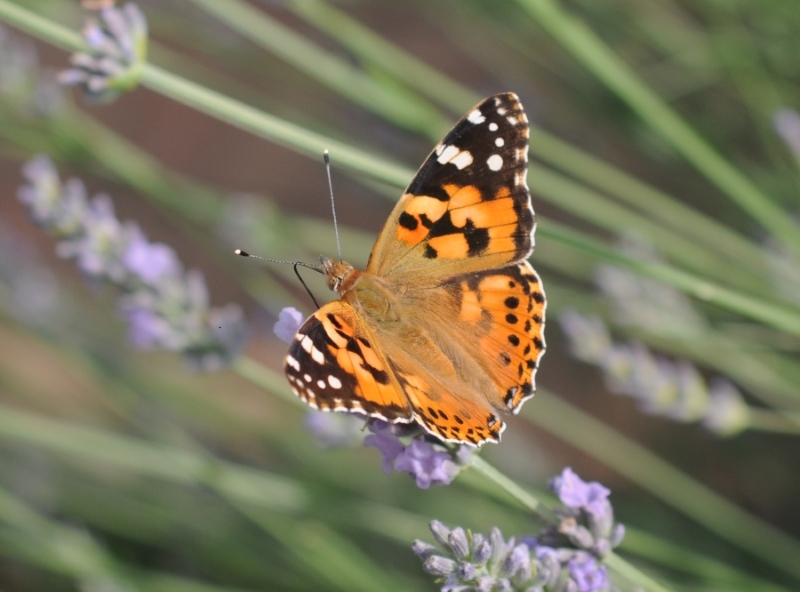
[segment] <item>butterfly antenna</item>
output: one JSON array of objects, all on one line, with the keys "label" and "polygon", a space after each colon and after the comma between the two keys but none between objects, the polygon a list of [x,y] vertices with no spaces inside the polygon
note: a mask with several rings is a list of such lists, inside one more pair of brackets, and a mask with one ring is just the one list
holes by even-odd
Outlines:
[{"label": "butterfly antenna", "polygon": [[328,149],[325,149],[323,155],[326,168],[330,194],[334,227],[335,231],[338,255],[339,261],[342,261],[342,254],[338,229],[335,206],[335,202],[333,194],[332,180],[330,160]]},{"label": "butterfly antenna", "polygon": [[294,271],[301,283],[304,287],[317,308],[320,307],[311,291],[304,280],[300,275],[298,269],[299,266],[303,266],[323,274],[325,273],[322,266],[299,262],[279,260],[271,259],[253,255],[241,249],[235,249],[233,253],[244,257],[248,257],[270,262],[293,265]]}]

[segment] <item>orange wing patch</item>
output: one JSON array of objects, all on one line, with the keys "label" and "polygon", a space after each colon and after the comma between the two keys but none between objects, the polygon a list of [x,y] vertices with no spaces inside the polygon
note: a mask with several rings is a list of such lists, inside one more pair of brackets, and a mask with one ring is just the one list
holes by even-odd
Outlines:
[{"label": "orange wing patch", "polygon": [[404,395],[397,387],[381,354],[373,347],[371,335],[350,305],[342,301],[333,301],[322,307],[308,319],[300,329],[291,344],[284,363],[284,368],[294,393],[314,408],[326,411],[348,411],[395,422],[408,422],[412,420],[412,412]]},{"label": "orange wing patch", "polygon": [[534,379],[539,360],[545,351],[544,333],[544,321],[546,302],[538,277],[529,264],[525,262],[516,266],[465,276],[452,282],[449,288],[459,302],[458,319],[474,326],[474,333],[481,335],[478,347],[488,372],[498,389],[498,394],[506,407],[514,413],[518,412],[523,402],[532,396],[535,388]]},{"label": "orange wing patch", "polygon": [[456,392],[446,384],[426,372],[421,372],[417,368],[414,373],[404,371],[396,361],[390,360],[393,371],[413,410],[414,418],[423,428],[435,436],[447,442],[468,443],[476,446],[489,441],[498,442],[505,425],[488,404],[480,404],[481,397],[468,398]]}]

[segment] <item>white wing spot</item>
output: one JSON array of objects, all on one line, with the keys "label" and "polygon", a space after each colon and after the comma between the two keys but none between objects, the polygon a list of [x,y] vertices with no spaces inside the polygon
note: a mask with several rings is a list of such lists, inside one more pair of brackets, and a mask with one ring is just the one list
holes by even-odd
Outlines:
[{"label": "white wing spot", "polygon": [[460,170],[462,170],[468,166],[472,164],[473,160],[471,153],[467,151],[462,151],[455,157],[450,160],[450,163],[456,166]]},{"label": "white wing spot", "polygon": [[477,108],[471,112],[467,115],[467,120],[474,124],[479,124],[485,122],[485,117]]},{"label": "white wing spot", "polygon": [[441,155],[442,151],[443,151],[445,146],[442,144],[438,144],[435,148],[435,152],[437,156]]},{"label": "white wing spot", "polygon": [[515,176],[515,184],[518,186],[524,186],[525,184],[525,180],[524,176],[522,172],[518,172]]},{"label": "white wing spot", "polygon": [[313,343],[311,339],[306,334],[300,342],[302,349],[308,353],[310,353],[313,348]]},{"label": "white wing spot", "polygon": [[497,109],[497,113],[501,116],[504,116],[506,113],[507,112],[505,108],[500,107]]},{"label": "white wing spot", "polygon": [[501,103],[501,99],[499,97],[495,97],[494,102],[495,102],[495,106],[499,106]]},{"label": "white wing spot", "polygon": [[508,123],[512,125],[513,126],[517,125],[518,121],[518,120],[516,117],[510,116],[507,118]]},{"label": "white wing spot", "polygon": [[499,137],[495,139],[495,145],[498,147],[503,147],[504,145],[504,139]]},{"label": "white wing spot", "polygon": [[305,381],[309,383],[312,381],[312,377],[308,374],[304,374],[303,378],[304,378]]},{"label": "white wing spot", "polygon": [[287,355],[286,360],[287,365],[288,365],[296,371],[300,371],[300,365],[298,361],[293,356],[289,355]]},{"label": "white wing spot", "polygon": [[316,396],[314,392],[309,389],[306,389],[306,392],[309,398],[315,400],[316,398]]},{"label": "white wing spot", "polygon": [[311,356],[313,360],[319,364],[324,364],[325,360],[324,354],[319,350],[317,348],[313,348],[311,352]]},{"label": "white wing spot", "polygon": [[498,171],[502,168],[503,164],[503,160],[501,156],[496,154],[491,156],[487,160],[487,164],[492,171]]},{"label": "white wing spot", "polygon": [[326,385],[324,381],[322,380],[318,380],[317,382],[317,386],[321,389],[325,389],[326,387]]},{"label": "white wing spot", "polygon": [[489,124],[489,130],[493,132],[498,130],[498,124],[493,122]]},{"label": "white wing spot", "polygon": [[337,377],[330,375],[329,375],[327,381],[328,379],[328,383],[332,388],[336,389],[340,389],[342,387],[342,383]]},{"label": "white wing spot", "polygon": [[528,123],[528,119],[525,113],[524,112],[520,112],[519,116],[521,121],[525,123]]},{"label": "white wing spot", "polygon": [[299,390],[295,387],[291,387],[291,389],[295,395],[299,397],[301,396]]},{"label": "white wing spot", "polygon": [[452,157],[453,158],[460,153],[459,149],[455,146],[447,145],[442,147],[443,148],[437,159],[440,164],[445,164],[451,161]]}]

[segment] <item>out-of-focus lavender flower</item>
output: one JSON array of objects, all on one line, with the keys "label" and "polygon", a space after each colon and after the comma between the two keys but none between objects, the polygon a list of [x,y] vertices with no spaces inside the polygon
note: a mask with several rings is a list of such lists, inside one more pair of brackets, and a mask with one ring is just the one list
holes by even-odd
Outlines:
[{"label": "out-of-focus lavender flower", "polygon": [[55,167],[47,157],[39,155],[22,168],[28,184],[19,189],[19,199],[29,207],[33,220],[58,238],[57,253],[64,258],[74,259],[84,274],[93,279],[111,283],[121,288],[120,309],[129,324],[129,336],[132,343],[139,348],[158,348],[182,352],[186,360],[196,368],[211,371],[229,364],[241,350],[245,341],[244,319],[239,306],[231,305],[212,309],[203,275],[196,271],[185,272],[173,250],[166,245],[149,242],[137,225],[131,222],[123,223],[116,218],[110,197],[101,194],[89,200],[82,182],[74,179],[62,184]]},{"label": "out-of-focus lavender flower", "polygon": [[88,17],[82,35],[91,50],[72,54],[70,61],[73,67],[62,72],[59,76],[59,81],[65,85],[80,85],[87,99],[96,102],[107,102],[113,100],[121,93],[132,89],[138,84],[147,56],[147,22],[141,10],[134,3],[128,3],[124,7],[106,6],[100,8],[96,13]]},{"label": "out-of-focus lavender flower", "polygon": [[729,382],[723,381],[718,394],[709,388],[697,368],[684,359],[676,362],[656,356],[640,342],[614,343],[606,326],[598,316],[582,314],[573,310],[566,310],[559,317],[559,322],[570,343],[571,352],[578,358],[601,368],[604,372],[606,385],[610,391],[635,398],[644,412],[661,415],[682,422],[701,421],[706,428],[720,435],[733,436],[748,427],[749,409],[738,390]]},{"label": "out-of-focus lavender flower", "polygon": [[795,109],[785,108],[776,112],[773,117],[773,124],[776,131],[786,144],[795,157],[800,158],[800,115]]},{"label": "out-of-focus lavender flower", "polygon": [[[660,281],[637,274],[630,270],[611,265],[601,265],[596,268],[594,275],[595,282],[606,297],[612,318],[619,324],[638,327],[662,334],[672,335],[677,334],[685,336],[703,331],[708,326],[705,318],[693,307],[690,299],[682,292]],[[629,256],[646,261],[662,262],[662,258],[650,244],[633,236],[623,236],[618,240],[617,248]]]},{"label": "out-of-focus lavender flower", "polygon": [[305,320],[305,316],[299,311],[293,307],[285,307],[279,314],[278,320],[275,324],[273,329],[276,336],[285,342],[290,343]]},{"label": "out-of-focus lavender flower", "polygon": [[461,465],[468,464],[470,456],[470,449],[464,445],[453,452],[448,451],[437,444],[421,439],[418,433],[407,446],[399,439],[398,434],[413,433],[419,431],[413,426],[407,426],[400,424],[391,424],[377,419],[369,422],[369,430],[373,433],[364,438],[364,446],[377,448],[382,454],[382,468],[387,475],[394,471],[410,473],[414,477],[418,487],[428,489],[431,485],[440,484],[447,485],[457,476],[461,469]]}]

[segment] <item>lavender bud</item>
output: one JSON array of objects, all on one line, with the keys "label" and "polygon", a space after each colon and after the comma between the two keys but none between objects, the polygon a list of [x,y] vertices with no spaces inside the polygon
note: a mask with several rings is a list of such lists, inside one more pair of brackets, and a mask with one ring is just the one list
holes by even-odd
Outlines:
[{"label": "lavender bud", "polygon": [[457,566],[456,562],[451,559],[436,555],[433,555],[424,561],[423,565],[423,569],[428,573],[435,576],[446,576],[454,572]]},{"label": "lavender bud", "polygon": [[620,545],[625,536],[626,530],[624,524],[618,523],[614,527],[609,538],[609,541],[612,548],[615,548]]},{"label": "lavender bud", "polygon": [[489,559],[492,553],[492,548],[488,541],[482,540],[475,548],[472,558],[472,562],[477,567],[483,567]]},{"label": "lavender bud", "polygon": [[460,562],[458,569],[458,577],[463,581],[469,581],[475,578],[475,567],[471,563],[465,562]]},{"label": "lavender bud", "polygon": [[450,530],[437,520],[433,520],[429,523],[429,527],[436,541],[445,549],[449,552],[450,550],[449,542]]},{"label": "lavender bud", "polygon": [[412,544],[412,550],[418,557],[424,561],[430,557],[438,552],[435,546],[423,541],[416,539]]},{"label": "lavender bud", "polygon": [[466,559],[469,555],[469,545],[466,534],[463,528],[457,527],[451,531],[448,540],[449,547],[452,551],[455,557],[459,559]]}]

